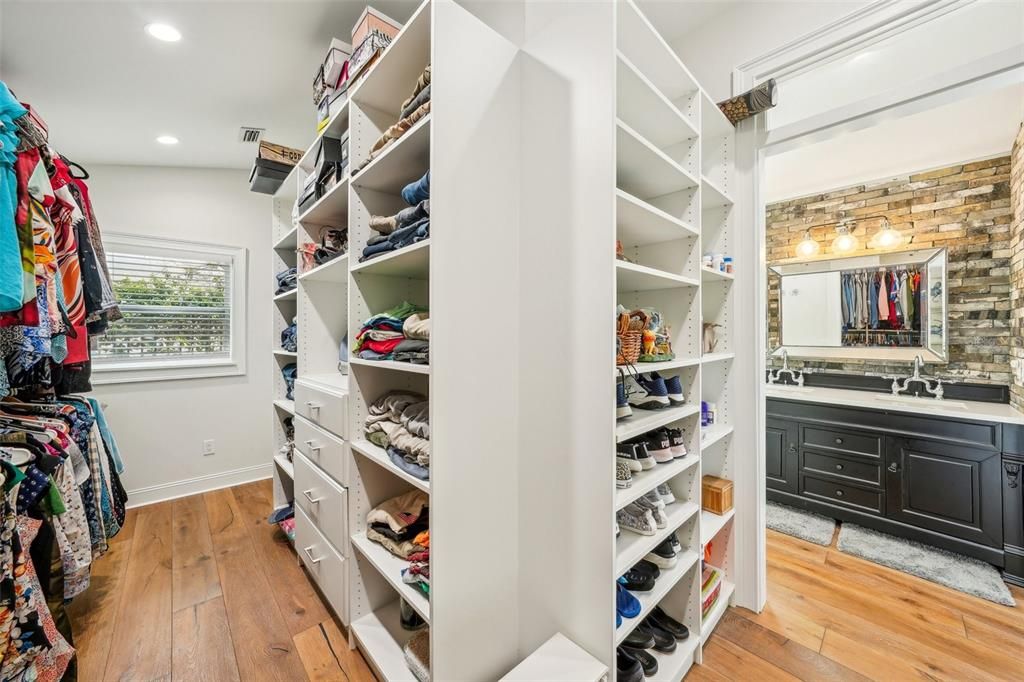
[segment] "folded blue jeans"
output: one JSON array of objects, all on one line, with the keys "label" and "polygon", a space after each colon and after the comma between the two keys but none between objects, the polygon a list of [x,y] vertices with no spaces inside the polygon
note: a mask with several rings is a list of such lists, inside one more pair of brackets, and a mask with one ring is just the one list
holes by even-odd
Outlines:
[{"label": "folded blue jeans", "polygon": [[404,187],[401,193],[404,200],[411,206],[415,206],[430,197],[430,171],[428,170],[420,179],[409,184]]}]

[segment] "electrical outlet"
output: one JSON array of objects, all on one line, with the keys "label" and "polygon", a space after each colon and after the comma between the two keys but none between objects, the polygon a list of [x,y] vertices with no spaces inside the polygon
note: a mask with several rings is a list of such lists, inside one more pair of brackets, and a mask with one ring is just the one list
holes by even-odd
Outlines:
[{"label": "electrical outlet", "polygon": [[215,454],[215,439],[208,439],[203,441],[203,447],[202,452],[203,456],[209,456]]}]

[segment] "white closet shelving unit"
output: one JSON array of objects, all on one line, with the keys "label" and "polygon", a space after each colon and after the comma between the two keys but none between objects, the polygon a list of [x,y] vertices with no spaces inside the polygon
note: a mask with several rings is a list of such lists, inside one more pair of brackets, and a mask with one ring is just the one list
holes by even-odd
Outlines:
[{"label": "white closet shelving unit", "polygon": [[[298,362],[298,353],[285,351],[280,347],[281,333],[297,315],[295,291],[281,295],[274,295],[272,303],[272,359],[265,360],[273,364],[273,393],[271,398],[273,415],[272,469],[273,473],[273,502],[275,509],[283,507],[292,502],[294,491],[294,466],[280,451],[287,441],[286,420],[293,419],[295,408],[293,399],[286,398],[286,389],[281,370],[289,364]],[[293,172],[285,180],[272,198],[272,221],[271,228],[272,250],[272,272],[267,275],[271,277],[288,268],[295,266],[298,230],[291,217],[296,195],[295,181]]]}]

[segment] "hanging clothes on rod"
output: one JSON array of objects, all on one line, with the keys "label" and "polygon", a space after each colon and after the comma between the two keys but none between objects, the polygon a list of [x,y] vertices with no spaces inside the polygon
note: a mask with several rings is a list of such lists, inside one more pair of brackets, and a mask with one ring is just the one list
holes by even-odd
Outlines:
[{"label": "hanging clothes on rod", "polygon": [[841,273],[840,287],[843,334],[843,345],[920,346],[921,308],[921,274],[915,265],[902,265],[894,268],[881,267],[876,270],[852,270]]}]

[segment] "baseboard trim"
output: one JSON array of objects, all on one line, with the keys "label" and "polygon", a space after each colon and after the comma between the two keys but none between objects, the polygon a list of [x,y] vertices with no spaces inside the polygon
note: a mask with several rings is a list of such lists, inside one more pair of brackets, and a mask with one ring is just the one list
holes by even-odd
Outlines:
[{"label": "baseboard trim", "polygon": [[133,508],[170,500],[268,478],[272,476],[272,463],[268,462],[243,468],[145,487],[128,492],[127,508]]}]

